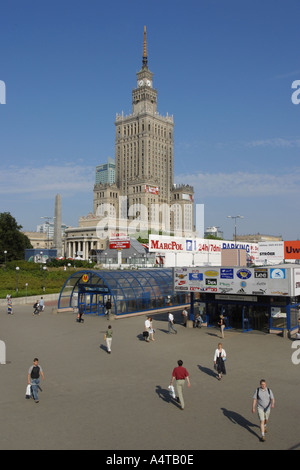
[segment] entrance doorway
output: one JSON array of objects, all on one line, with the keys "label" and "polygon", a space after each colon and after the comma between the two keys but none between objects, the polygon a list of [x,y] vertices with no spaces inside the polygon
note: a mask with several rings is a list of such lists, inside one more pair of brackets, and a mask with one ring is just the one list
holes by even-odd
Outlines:
[{"label": "entrance doorway", "polygon": [[207,323],[209,327],[213,326],[218,327],[218,323],[220,320],[220,315],[224,316],[225,325],[226,329],[231,329],[240,330],[244,332],[255,330],[268,332],[269,328],[269,306],[260,306],[252,304],[250,305],[243,305],[232,302],[231,303],[222,301],[222,303],[214,302],[207,302],[206,307],[207,319]]},{"label": "entrance doorway", "polygon": [[78,307],[79,311],[85,314],[95,314],[100,316],[105,314],[105,295],[97,292],[80,292],[78,296]]}]

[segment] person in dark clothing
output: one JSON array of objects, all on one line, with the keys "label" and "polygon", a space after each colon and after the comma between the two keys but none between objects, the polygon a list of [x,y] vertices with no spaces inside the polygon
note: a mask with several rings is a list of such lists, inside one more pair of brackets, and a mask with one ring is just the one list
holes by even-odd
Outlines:
[{"label": "person in dark clothing", "polygon": [[42,379],[45,380],[44,374],[42,368],[39,364],[39,359],[35,358],[33,362],[33,365],[29,368],[28,375],[28,385],[31,385],[32,391],[33,396],[35,403],[39,403],[38,392],[40,381],[40,376],[42,376]]},{"label": "person in dark clothing", "polygon": [[107,302],[106,300],[105,309],[105,316],[106,314],[108,321],[110,317],[110,313],[111,307],[112,307],[110,298],[108,298]]}]

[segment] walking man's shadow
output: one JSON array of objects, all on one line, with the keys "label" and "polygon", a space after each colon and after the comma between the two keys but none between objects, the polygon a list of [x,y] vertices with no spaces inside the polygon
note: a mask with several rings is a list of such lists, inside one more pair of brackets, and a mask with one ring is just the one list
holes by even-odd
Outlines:
[{"label": "walking man's shadow", "polygon": [[159,398],[160,398],[167,403],[171,403],[178,407],[180,407],[180,405],[177,401],[177,400],[172,398],[168,389],[164,389],[159,385],[157,385],[156,388],[156,392]]},{"label": "walking man's shadow", "polygon": [[226,416],[233,424],[237,424],[248,431],[250,433],[259,438],[259,434],[258,434],[251,428],[256,428],[260,429],[258,425],[252,423],[241,415],[240,414],[233,411],[228,410],[225,408],[220,408],[223,412],[224,416]]}]

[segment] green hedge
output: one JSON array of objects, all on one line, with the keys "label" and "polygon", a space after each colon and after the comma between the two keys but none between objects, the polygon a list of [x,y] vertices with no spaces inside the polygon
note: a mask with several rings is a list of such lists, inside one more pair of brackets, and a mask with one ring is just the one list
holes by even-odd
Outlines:
[{"label": "green hedge", "polygon": [[[44,272],[40,264],[30,263],[23,261],[13,261],[6,264],[6,270],[3,265],[0,269],[0,298],[4,299],[8,293],[13,297],[26,297],[26,283],[28,284],[27,291],[27,296],[40,296],[43,294]],[[66,261],[59,267],[53,267],[52,264],[47,264],[47,269],[45,272],[45,294],[59,293],[67,279],[78,269],[92,269],[94,265],[87,262],[77,261],[71,261],[72,266],[65,271],[63,267],[67,265]],[[17,281],[17,274],[16,267],[20,267],[18,274],[18,294],[16,293]]]}]

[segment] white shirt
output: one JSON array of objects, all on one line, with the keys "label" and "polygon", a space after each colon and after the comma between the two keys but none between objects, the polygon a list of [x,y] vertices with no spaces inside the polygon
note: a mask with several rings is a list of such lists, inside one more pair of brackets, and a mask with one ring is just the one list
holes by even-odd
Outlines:
[{"label": "white shirt", "polygon": [[173,322],[174,318],[173,314],[171,313],[169,313],[169,317],[168,317],[170,322]]},{"label": "white shirt", "polygon": [[218,349],[216,349],[214,357],[214,361],[215,363],[218,357],[219,357],[219,353],[221,352],[221,356],[222,358],[226,358],[226,353],[224,349],[221,350],[221,351]]}]

